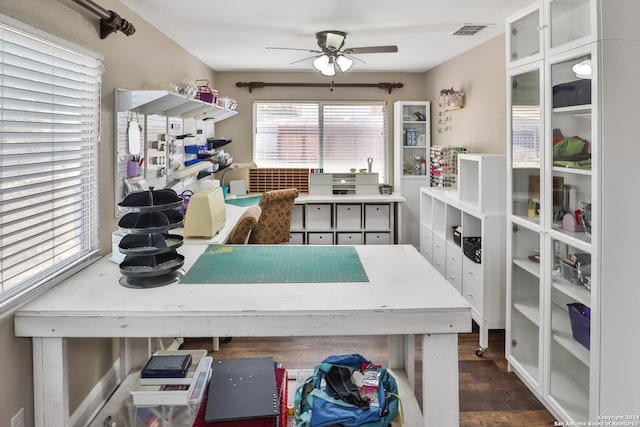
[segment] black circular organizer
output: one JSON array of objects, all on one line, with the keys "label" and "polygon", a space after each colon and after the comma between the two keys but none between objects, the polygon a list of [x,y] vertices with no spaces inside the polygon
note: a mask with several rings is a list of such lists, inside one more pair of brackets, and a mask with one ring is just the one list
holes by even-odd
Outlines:
[{"label": "black circular organizer", "polygon": [[119,220],[118,225],[121,231],[127,235],[119,242],[119,251],[127,256],[119,265],[120,271],[123,276],[119,281],[122,286],[141,289],[162,286],[177,282],[183,274],[180,270],[184,263],[184,256],[177,253],[177,248],[183,245],[183,236],[167,233],[172,229],[183,226],[184,216],[177,210],[182,204],[182,198],[172,189],[154,190],[152,186],[148,191],[135,192],[128,195],[118,206],[121,211],[127,213]]}]

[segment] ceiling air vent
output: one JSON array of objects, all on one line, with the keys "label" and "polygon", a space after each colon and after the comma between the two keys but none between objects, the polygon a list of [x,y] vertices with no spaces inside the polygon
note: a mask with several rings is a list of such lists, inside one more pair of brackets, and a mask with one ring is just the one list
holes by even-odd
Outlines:
[{"label": "ceiling air vent", "polygon": [[465,24],[448,35],[453,36],[472,36],[476,34],[483,29],[489,26],[485,24]]}]

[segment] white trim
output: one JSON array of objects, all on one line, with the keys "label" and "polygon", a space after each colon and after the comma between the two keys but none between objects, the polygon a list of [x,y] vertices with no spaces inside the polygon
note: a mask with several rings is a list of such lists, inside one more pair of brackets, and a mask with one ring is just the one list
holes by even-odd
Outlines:
[{"label": "white trim", "polygon": [[59,45],[66,48],[75,50],[80,53],[102,61],[104,56],[96,52],[59,37],[29,25],[21,21],[15,19],[3,14],[0,14],[0,27],[3,26],[12,27],[16,30],[27,33],[27,35],[37,37]]}]

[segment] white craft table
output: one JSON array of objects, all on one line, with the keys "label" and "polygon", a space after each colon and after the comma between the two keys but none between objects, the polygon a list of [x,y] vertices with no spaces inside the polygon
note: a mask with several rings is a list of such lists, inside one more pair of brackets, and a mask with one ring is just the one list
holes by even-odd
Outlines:
[{"label": "white craft table", "polygon": [[[414,334],[422,335],[423,416],[405,423],[412,426],[454,427],[459,425],[458,364],[457,333],[471,331],[471,307],[411,245],[355,246],[370,282],[351,283],[205,284],[192,285],[176,284],[147,289],[133,289],[121,286],[118,266],[105,257],[22,307],[15,313],[15,335],[33,339],[35,427],[69,427],[69,411],[67,337],[121,337],[121,378],[134,368],[127,352],[127,340],[150,337],[263,336],[389,335],[389,365],[398,376],[406,374],[409,384],[414,385]],[[185,270],[189,269],[206,245],[185,245],[178,250],[185,256]],[[403,401],[415,400],[412,394],[403,396]]]}]

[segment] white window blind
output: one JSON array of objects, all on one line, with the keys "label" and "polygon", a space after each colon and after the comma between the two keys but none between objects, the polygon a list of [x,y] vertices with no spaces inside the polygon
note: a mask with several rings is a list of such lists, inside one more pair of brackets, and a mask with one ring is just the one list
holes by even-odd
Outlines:
[{"label": "white window blind", "polygon": [[0,305],[83,261],[98,250],[98,148],[100,121],[100,89],[102,66],[100,59],[62,44],[57,40],[30,29],[7,24],[8,18],[0,16],[0,277],[1,286]]},{"label": "white window blind", "polygon": [[367,168],[367,158],[373,158],[372,172],[378,172],[380,182],[386,182],[387,168],[387,122],[386,103],[380,102],[254,102],[254,162],[260,167],[272,167],[321,168],[326,172],[347,172],[353,168],[358,169]]}]

